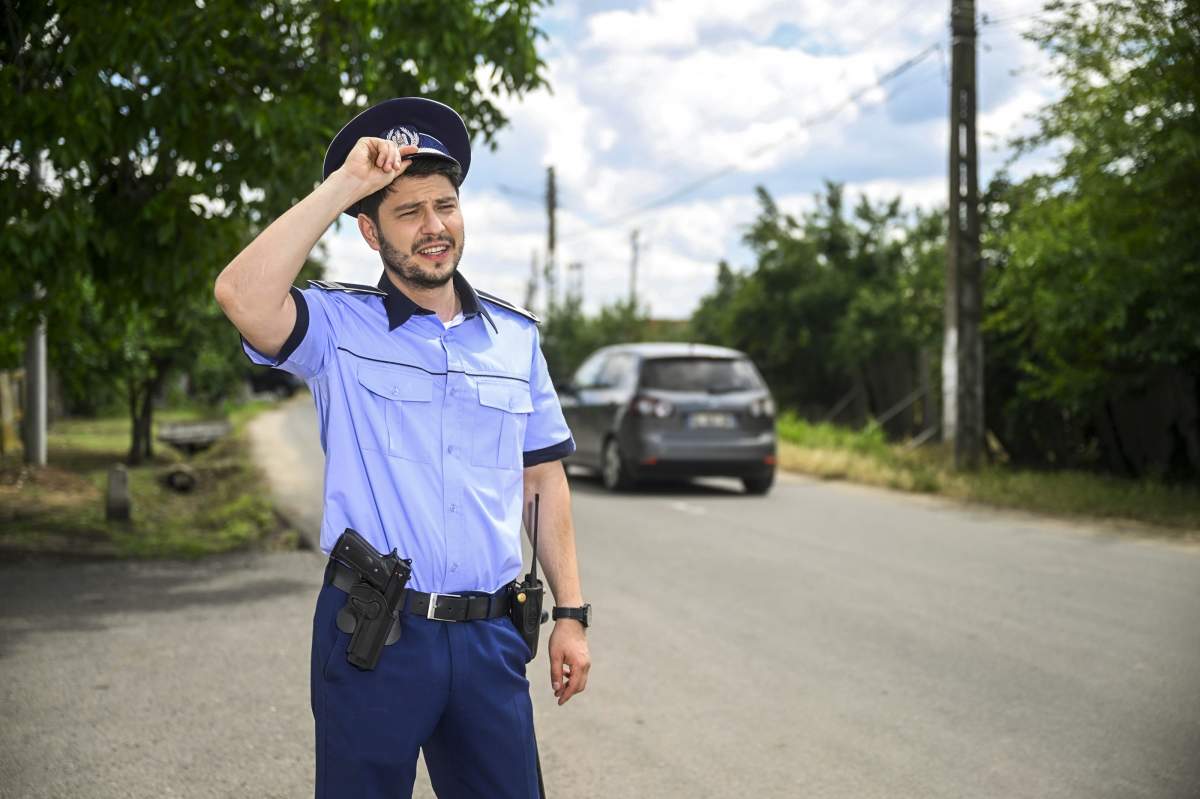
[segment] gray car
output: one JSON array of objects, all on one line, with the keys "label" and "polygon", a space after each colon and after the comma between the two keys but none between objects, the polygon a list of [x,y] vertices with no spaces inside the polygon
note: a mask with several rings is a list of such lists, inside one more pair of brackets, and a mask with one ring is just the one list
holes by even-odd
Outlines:
[{"label": "gray car", "polygon": [[643,478],[671,478],[701,476],[730,476],[740,478],[749,494],[766,494],[774,481],[776,459],[775,406],[764,380],[748,357],[737,350],[706,345],[678,343],[639,343],[604,347],[588,357],[568,383],[559,386],[560,401],[578,449],[566,462],[598,470],[609,490],[627,489]]}]

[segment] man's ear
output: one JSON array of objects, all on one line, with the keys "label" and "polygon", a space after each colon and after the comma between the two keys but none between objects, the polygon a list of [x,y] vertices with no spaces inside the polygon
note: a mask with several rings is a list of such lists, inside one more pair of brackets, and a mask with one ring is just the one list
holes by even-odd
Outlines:
[{"label": "man's ear", "polygon": [[358,227],[363,238],[373,250],[380,251],[380,245],[377,230],[373,221],[366,213],[358,213],[357,220]]}]

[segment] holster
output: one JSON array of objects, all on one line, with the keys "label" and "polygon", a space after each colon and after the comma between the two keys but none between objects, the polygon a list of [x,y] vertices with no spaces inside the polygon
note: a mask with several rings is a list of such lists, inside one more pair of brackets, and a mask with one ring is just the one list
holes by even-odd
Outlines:
[{"label": "holster", "polygon": [[399,617],[403,604],[406,584],[411,574],[411,560],[400,558],[395,549],[387,556],[379,554],[357,531],[347,528],[331,551],[331,558],[350,568],[358,577],[358,582],[348,588],[346,603],[337,615],[338,629],[352,635],[347,650],[347,660],[359,669],[371,670],[376,667],[384,646],[394,643],[400,638],[401,627]]},{"label": "holster", "polygon": [[542,609],[544,594],[544,587],[541,580],[528,576],[522,581],[515,581],[511,584],[512,598],[510,603],[509,614],[513,624],[529,648],[529,655],[525,662],[531,662],[535,657],[537,652],[541,625],[547,618]]}]

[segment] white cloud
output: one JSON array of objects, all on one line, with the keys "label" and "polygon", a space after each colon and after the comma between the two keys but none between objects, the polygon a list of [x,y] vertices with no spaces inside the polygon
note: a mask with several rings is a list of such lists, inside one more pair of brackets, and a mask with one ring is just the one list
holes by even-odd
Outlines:
[{"label": "white cloud", "polygon": [[[674,55],[617,53],[607,58],[604,73],[580,74],[580,96],[610,110],[621,140],[615,149],[680,170],[711,169],[742,161],[745,153],[764,150],[748,167],[762,170],[804,155],[808,138],[801,126],[842,103],[850,93],[869,84],[900,59],[887,50],[852,56],[815,56],[802,51],[741,42],[713,50],[700,49]],[[856,117],[854,109],[844,110],[838,118],[842,124]]]},{"label": "white cloud", "polygon": [[845,188],[846,195],[856,199],[860,195],[864,195],[873,202],[886,202],[900,196],[905,209],[919,207],[927,209],[948,204],[948,190],[947,177],[939,175],[905,181],[890,179],[880,179],[847,184]]},{"label": "white cloud", "polygon": [[[877,89],[817,126],[804,126],[913,54],[947,36],[946,3],[922,0],[885,6],[865,0],[650,0],[623,10],[598,10],[581,0],[563,0],[542,13],[541,22],[556,35],[543,49],[552,91],[540,90],[521,99],[497,98],[511,125],[497,136],[498,151],[477,150],[462,198],[468,239],[462,269],[479,287],[523,303],[532,252],[545,250],[546,220],[541,199],[547,165],[554,165],[558,179],[560,284],[571,261],[582,261],[586,308],[592,311],[629,293],[630,229],[641,229],[640,295],[656,316],[685,317],[711,287],[719,259],[744,267],[751,259],[740,238],[758,210],[751,187],[760,183],[770,188],[781,208],[796,214],[810,206],[823,178],[846,182],[847,194],[881,200],[900,194],[907,206],[945,203],[947,86],[936,55],[885,89]],[[1008,30],[984,28],[981,35],[979,143],[982,181],[1008,156],[1004,142],[1056,89],[1035,67],[1045,61],[1037,49]],[[351,226],[328,237],[333,278],[374,283],[382,267]],[[731,170],[660,209],[636,210],[727,167]],[[1036,155],[1029,163],[1045,164],[1046,154]]]},{"label": "white cloud", "polygon": [[588,18],[584,49],[607,53],[624,52],[676,51],[691,48],[703,48],[730,41],[751,41],[785,47],[799,45],[812,52],[868,50],[918,38],[930,39],[942,35],[947,26],[945,4],[936,0],[916,0],[903,5],[882,5],[872,0],[743,0],[654,0],[636,9],[597,13]]},{"label": "white cloud", "polygon": [[382,266],[378,253],[372,250],[361,237],[354,222],[346,217],[327,231],[321,240],[326,249],[326,279],[343,282],[374,285],[382,272]]},{"label": "white cloud", "polygon": [[[737,248],[744,228],[752,220],[757,208],[757,202],[749,195],[736,195],[709,200],[694,200],[633,219],[621,225],[595,230],[585,235],[564,241],[561,251],[563,264],[578,260],[584,262],[585,309],[594,311],[611,300],[628,296],[632,253],[630,234],[635,227],[639,232],[638,296],[655,317],[686,318],[701,296],[711,289],[718,261]],[[575,230],[585,229],[573,224]]]}]

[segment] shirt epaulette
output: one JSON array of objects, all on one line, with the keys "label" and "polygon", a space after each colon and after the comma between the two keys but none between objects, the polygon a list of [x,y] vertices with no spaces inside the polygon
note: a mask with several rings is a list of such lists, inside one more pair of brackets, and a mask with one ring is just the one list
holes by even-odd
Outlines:
[{"label": "shirt epaulette", "polygon": [[341,283],[332,281],[318,280],[308,280],[309,285],[326,291],[339,291],[351,293],[362,293],[386,296],[386,292],[373,286],[359,284]]},{"label": "shirt epaulette", "polygon": [[503,299],[481,290],[476,289],[476,293],[480,298],[521,315],[529,319],[535,323],[540,324],[540,318],[532,312]]}]

